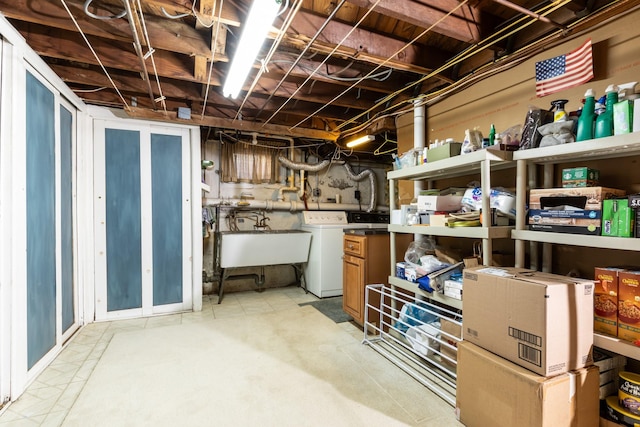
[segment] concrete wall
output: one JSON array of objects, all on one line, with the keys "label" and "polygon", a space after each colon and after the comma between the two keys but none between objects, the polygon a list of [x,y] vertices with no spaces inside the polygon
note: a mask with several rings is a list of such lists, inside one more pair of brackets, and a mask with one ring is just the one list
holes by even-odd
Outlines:
[{"label": "concrete wall", "polygon": [[[308,199],[308,207],[312,210],[367,210],[372,196],[368,179],[358,182],[349,178],[342,161],[337,161],[319,172],[305,172],[305,178],[311,187],[320,189],[320,196]],[[285,167],[280,167],[280,181],[272,184],[228,183],[220,182],[219,176],[220,160],[220,141],[210,140],[202,144],[202,158],[215,161],[214,169],[204,171],[204,180],[212,188],[209,193],[203,192],[203,206],[210,205],[220,200],[234,204],[244,195],[250,195],[256,202],[277,201],[280,195],[277,190],[288,185],[289,172]],[[372,169],[376,176],[376,188],[377,210],[388,210],[388,185],[386,179],[386,172],[389,167],[385,165],[361,162],[354,158],[348,161],[356,175],[365,169]],[[266,211],[271,229],[300,229],[303,220],[301,210],[289,211],[288,207]],[[214,237],[211,235],[204,238],[203,268],[205,273],[204,293],[217,292],[217,282],[213,282],[211,277],[214,267],[213,261]],[[288,266],[272,266],[265,268],[265,287],[276,287],[293,283],[295,279],[294,270]],[[240,290],[255,289],[256,285],[251,279],[229,281],[225,283],[225,292],[231,292]],[[283,192],[284,202],[293,202],[300,210],[304,207],[297,192]],[[231,274],[260,274],[260,268],[241,268]],[[223,209],[219,225],[222,232],[229,229],[225,216],[229,210]],[[242,230],[252,230],[254,222],[246,220],[237,226]],[[301,152],[296,150],[294,159],[296,163],[303,162]],[[306,163],[313,165],[322,161],[311,156]],[[300,187],[300,172],[295,172],[295,186]],[[355,190],[361,191],[360,202],[355,197]],[[342,204],[335,204],[336,195],[340,196]],[[287,151],[283,151],[282,155],[288,157]]]}]

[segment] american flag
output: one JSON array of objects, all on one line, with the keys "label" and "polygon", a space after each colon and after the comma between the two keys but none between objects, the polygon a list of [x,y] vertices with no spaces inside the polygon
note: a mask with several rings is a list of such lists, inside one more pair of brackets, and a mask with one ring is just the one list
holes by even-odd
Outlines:
[{"label": "american flag", "polygon": [[539,62],[535,63],[536,75],[536,96],[541,97],[567,89],[585,83],[593,78],[593,64],[591,38],[589,39],[581,46],[572,52]]}]

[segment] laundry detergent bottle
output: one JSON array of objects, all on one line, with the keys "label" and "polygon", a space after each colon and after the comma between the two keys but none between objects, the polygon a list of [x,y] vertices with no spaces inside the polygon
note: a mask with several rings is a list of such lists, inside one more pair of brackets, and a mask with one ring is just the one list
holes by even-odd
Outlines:
[{"label": "laundry detergent bottle", "polygon": [[594,138],[595,103],[595,95],[593,89],[588,89],[585,95],[585,102],[578,120],[577,125],[576,140],[577,142],[589,140]]},{"label": "laundry detergent bottle", "polygon": [[614,135],[613,134],[613,106],[618,100],[618,89],[616,85],[609,85],[605,92],[606,94],[605,111],[596,117],[595,132],[595,138],[600,138]]}]

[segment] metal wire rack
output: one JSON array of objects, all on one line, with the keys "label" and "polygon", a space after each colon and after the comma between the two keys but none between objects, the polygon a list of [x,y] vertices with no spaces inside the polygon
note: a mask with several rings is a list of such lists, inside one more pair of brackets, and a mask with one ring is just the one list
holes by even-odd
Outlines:
[{"label": "metal wire rack", "polygon": [[455,407],[457,353],[457,343],[462,340],[462,313],[450,308],[381,284],[366,285],[365,300],[364,344],[368,345],[400,368],[416,380],[450,404]]}]

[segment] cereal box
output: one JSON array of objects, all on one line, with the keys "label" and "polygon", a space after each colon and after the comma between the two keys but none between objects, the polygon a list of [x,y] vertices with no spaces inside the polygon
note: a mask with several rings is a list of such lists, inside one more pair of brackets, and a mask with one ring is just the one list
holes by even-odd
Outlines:
[{"label": "cereal box", "polygon": [[606,268],[596,267],[594,276],[595,282],[594,311],[594,331],[605,333],[610,335],[617,336],[618,280],[619,273],[625,270],[620,268]]},{"label": "cereal box", "polygon": [[634,341],[640,339],[640,271],[624,271],[619,273],[618,290],[618,337],[628,341]]}]

